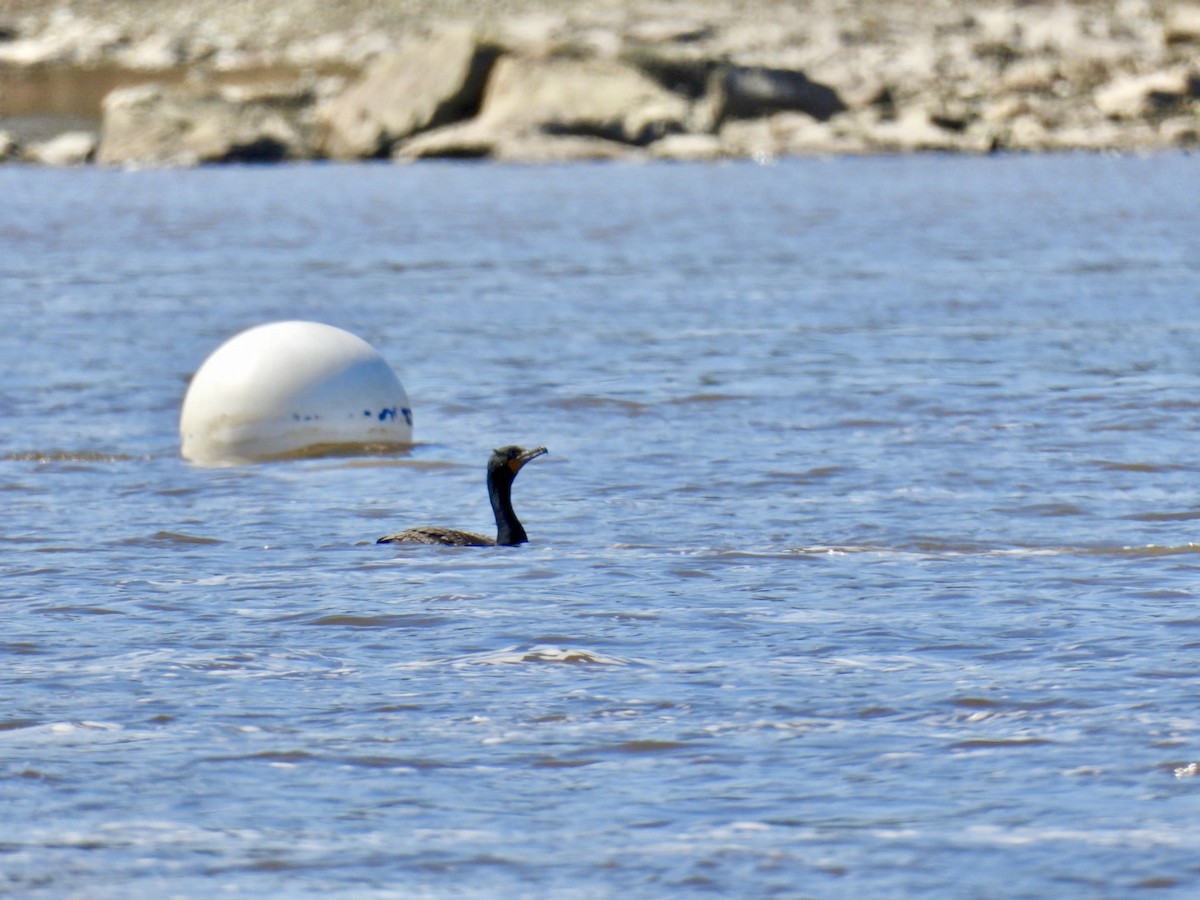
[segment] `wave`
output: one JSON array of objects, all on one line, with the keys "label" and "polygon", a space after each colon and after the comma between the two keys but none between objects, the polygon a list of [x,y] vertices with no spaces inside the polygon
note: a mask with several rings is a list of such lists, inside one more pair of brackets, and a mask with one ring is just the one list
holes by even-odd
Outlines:
[{"label": "wave", "polygon": [[75,462],[90,463],[107,463],[146,459],[148,457],[137,457],[126,454],[116,453],[104,453],[88,451],[48,450],[46,451],[18,451],[4,453],[0,458],[5,461],[18,462],[51,463]]},{"label": "wave", "polygon": [[406,669],[440,667],[467,667],[497,665],[546,664],[559,664],[609,666],[625,666],[642,664],[638,661],[610,655],[579,647],[540,644],[526,647],[516,645],[494,650],[457,657],[409,662],[397,664],[396,668]]},{"label": "wave", "polygon": [[[1014,546],[992,545],[952,540],[924,539],[892,546],[880,545],[818,545],[790,548],[786,553],[806,556],[868,554],[884,556],[985,557],[1085,557],[1147,558],[1182,555],[1200,554],[1200,543],[1192,542],[1168,545],[1149,544],[1143,545],[1086,545]],[[763,555],[778,556],[777,552]]]}]

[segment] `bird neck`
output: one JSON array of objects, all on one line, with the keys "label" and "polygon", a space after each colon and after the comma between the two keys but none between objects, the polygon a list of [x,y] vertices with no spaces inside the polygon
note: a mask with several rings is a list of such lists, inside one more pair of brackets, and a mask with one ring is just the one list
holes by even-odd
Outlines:
[{"label": "bird neck", "polygon": [[489,471],[488,480],[488,488],[497,528],[496,544],[501,545],[517,545],[527,542],[527,536],[513,509],[511,499],[512,479],[495,479]]}]

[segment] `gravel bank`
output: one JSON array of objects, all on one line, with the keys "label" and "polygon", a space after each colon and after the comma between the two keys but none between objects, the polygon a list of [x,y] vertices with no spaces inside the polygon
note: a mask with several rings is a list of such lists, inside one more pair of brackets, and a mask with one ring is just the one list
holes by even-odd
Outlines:
[{"label": "gravel bank", "polygon": [[[505,3],[417,0],[322,2],[315,0],[189,0],[185,3],[3,0],[0,10],[0,158],[50,163],[179,164],[255,159],[474,156],[524,160],[640,157],[709,158],[841,153],[1022,150],[1148,151],[1200,145],[1200,4],[1115,0],[1104,2],[778,2],[549,3],[520,0]],[[153,133],[153,142],[133,140],[137,129]]]}]

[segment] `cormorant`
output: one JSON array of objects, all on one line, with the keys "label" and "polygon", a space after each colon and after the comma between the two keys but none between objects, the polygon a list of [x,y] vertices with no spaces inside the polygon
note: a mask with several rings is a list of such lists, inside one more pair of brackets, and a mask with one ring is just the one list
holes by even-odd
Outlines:
[{"label": "cormorant", "polygon": [[548,452],[544,446],[528,450],[515,446],[506,446],[493,451],[487,465],[487,482],[489,495],[496,522],[497,534],[494,540],[478,534],[435,526],[416,527],[378,539],[377,543],[414,543],[453,546],[514,546],[527,542],[527,536],[512,507],[511,496],[512,484],[517,474],[526,463]]}]

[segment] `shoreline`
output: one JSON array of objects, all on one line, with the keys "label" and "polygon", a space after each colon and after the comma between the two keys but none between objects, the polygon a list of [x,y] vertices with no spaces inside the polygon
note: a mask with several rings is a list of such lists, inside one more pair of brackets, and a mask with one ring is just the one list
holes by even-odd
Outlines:
[{"label": "shoreline", "polygon": [[353,0],[330,9],[314,0],[190,1],[186,6],[70,0],[48,9],[36,0],[8,0],[0,14],[0,160],[60,165],[190,165],[213,162],[450,157],[532,162],[632,158],[707,159],[920,152],[1069,151],[1138,152],[1200,148],[1200,5],[1130,0],[1033,4],[1013,0],[974,4],[829,1],[805,6],[762,0],[731,2],[602,3],[582,9],[546,2],[493,3]]}]

